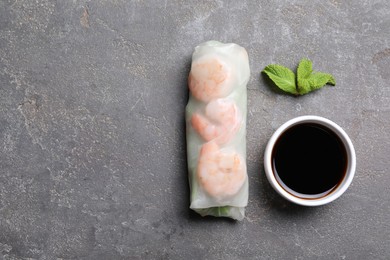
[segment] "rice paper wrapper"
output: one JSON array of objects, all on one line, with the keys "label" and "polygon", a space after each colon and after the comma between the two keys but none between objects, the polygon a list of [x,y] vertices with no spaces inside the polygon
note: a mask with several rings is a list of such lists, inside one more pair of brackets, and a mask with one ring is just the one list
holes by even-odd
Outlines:
[{"label": "rice paper wrapper", "polygon": [[244,48],[232,43],[226,44],[215,41],[208,41],[196,47],[192,57],[191,71],[188,80],[190,92],[189,100],[186,109],[186,121],[187,155],[191,196],[190,208],[203,216],[208,215],[219,217],[227,217],[239,220],[244,219],[248,198],[248,180],[246,166],[246,126],[247,104],[247,90],[246,86],[249,80],[250,72],[247,52]]}]

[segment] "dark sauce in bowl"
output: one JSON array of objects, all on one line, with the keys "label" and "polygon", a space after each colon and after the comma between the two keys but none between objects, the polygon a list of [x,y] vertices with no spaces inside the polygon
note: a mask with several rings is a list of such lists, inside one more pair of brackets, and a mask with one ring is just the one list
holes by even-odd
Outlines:
[{"label": "dark sauce in bowl", "polygon": [[342,181],[346,173],[347,163],[347,154],[346,149],[341,139],[332,131],[328,128],[320,124],[314,123],[300,123],[292,126],[283,132],[276,142],[272,152],[272,163],[273,171],[277,180],[285,190],[295,196],[306,198],[319,198],[325,196],[335,190]]}]

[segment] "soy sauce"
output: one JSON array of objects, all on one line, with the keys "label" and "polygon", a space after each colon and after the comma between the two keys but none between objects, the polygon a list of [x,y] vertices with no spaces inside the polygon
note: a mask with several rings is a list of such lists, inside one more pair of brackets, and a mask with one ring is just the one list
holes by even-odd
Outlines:
[{"label": "soy sauce", "polygon": [[291,127],[284,132],[279,138],[274,147],[272,153],[272,161],[273,169],[276,178],[287,191],[296,196],[301,196],[309,195],[308,197],[313,198],[325,196],[337,187],[344,177],[346,172],[347,160],[347,155],[345,147],[339,137],[328,128],[319,124],[313,123],[302,123]]}]

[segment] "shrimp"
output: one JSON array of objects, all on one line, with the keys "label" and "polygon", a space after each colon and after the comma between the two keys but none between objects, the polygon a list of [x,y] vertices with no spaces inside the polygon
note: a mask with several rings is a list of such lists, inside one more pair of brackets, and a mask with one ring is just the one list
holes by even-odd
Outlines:
[{"label": "shrimp", "polygon": [[211,196],[218,198],[223,198],[230,197],[238,193],[240,189],[243,185],[246,179],[246,165],[243,158],[237,153],[233,151],[222,151],[215,142],[208,142],[202,146],[199,159],[197,171],[197,177],[201,186]]},{"label": "shrimp", "polygon": [[205,116],[195,112],[191,118],[191,122],[192,126],[199,134],[204,140],[208,141],[215,140],[218,144],[222,144],[226,143],[232,139],[235,134],[239,129],[241,125],[242,120],[241,116],[237,107],[233,101],[228,99],[216,99],[207,104],[205,111]]},{"label": "shrimp", "polygon": [[208,102],[213,99],[223,97],[225,97],[230,94],[233,89],[233,84],[231,68],[226,64],[219,58],[215,57],[207,57],[202,59],[201,59],[193,63],[191,69],[188,80],[189,88],[193,96],[197,99],[201,101]]}]

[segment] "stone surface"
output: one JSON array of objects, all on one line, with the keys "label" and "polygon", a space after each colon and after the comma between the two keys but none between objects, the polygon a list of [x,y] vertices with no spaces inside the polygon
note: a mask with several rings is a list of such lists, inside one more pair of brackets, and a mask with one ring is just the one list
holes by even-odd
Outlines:
[{"label": "stone surface", "polygon": [[[390,147],[390,2],[385,0],[373,1],[302,1],[143,1],[107,0],[97,1],[1,0],[0,5],[0,259],[329,259],[389,259],[390,217]],[[248,50],[252,72],[249,84],[247,136],[248,170],[250,181],[250,200],[245,221],[236,222],[225,219],[201,218],[189,210],[189,193],[186,166],[184,111],[188,96],[186,81],[193,49],[197,44],[210,39],[238,43]],[[265,178],[262,159],[266,142],[277,127],[289,119],[306,113],[327,117],[342,126],[351,137],[357,153],[357,172],[350,189],[334,203],[319,208],[304,208],[293,205],[282,199],[273,191]],[[317,70],[333,73],[338,84],[298,98],[277,93],[259,73],[269,63],[280,63],[294,69],[301,57],[309,57]]]}]

